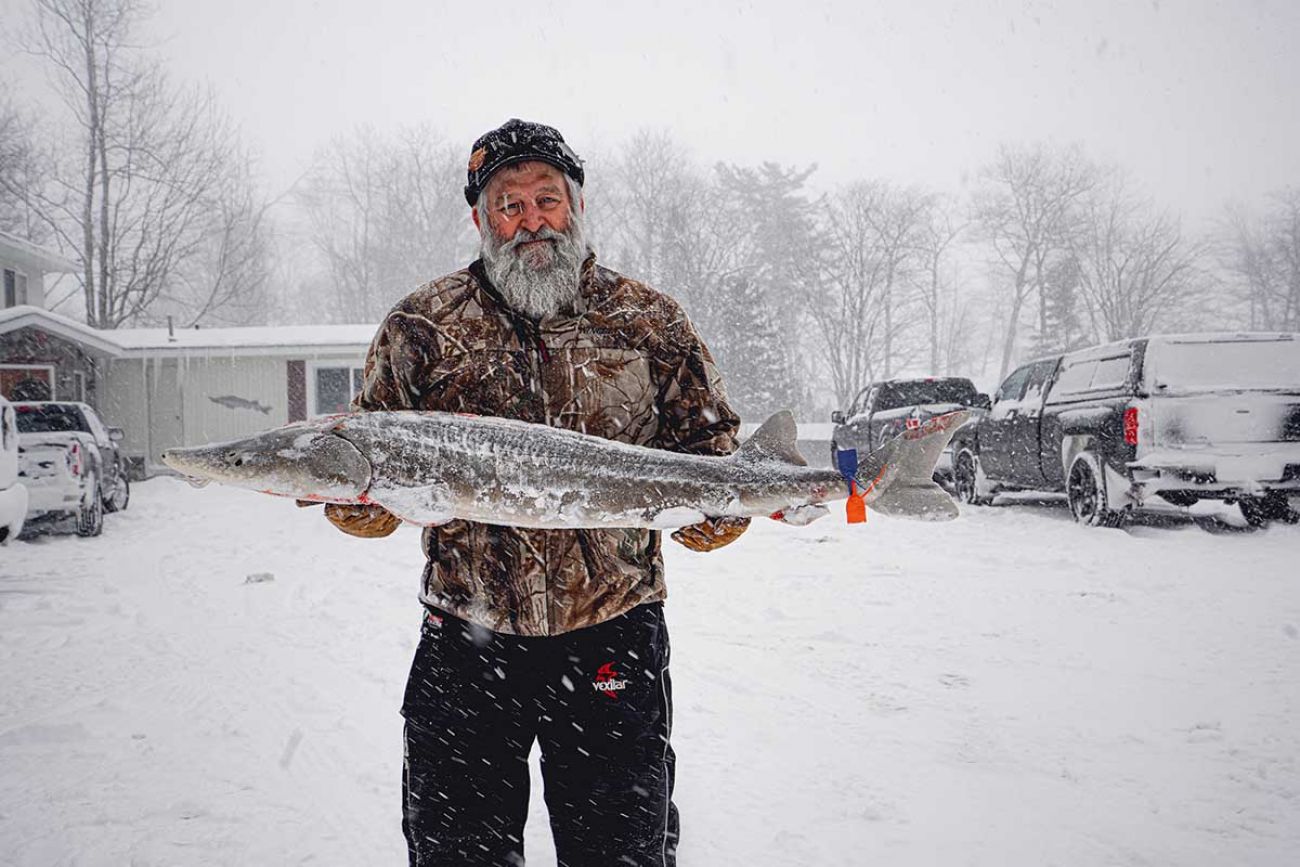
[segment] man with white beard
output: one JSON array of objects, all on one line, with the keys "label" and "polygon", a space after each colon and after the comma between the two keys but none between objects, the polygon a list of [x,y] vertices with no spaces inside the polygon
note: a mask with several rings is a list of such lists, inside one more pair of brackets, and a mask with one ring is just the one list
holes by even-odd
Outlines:
[{"label": "man with white beard", "polygon": [[[402,706],[405,724],[403,828],[412,865],[522,865],[531,746],[540,743],[545,797],[560,865],[675,865],[680,820],[671,799],[675,758],[669,743],[671,702],[660,532],[646,529],[539,530],[456,521],[424,530],[423,626]],[[619,441],[697,454],[722,455],[734,451],[739,420],[729,406],[711,357],[678,304],[661,293],[598,265],[584,238],[583,165],[557,130],[513,119],[474,142],[464,191],[482,240],[479,261],[413,291],[389,313],[371,345],[356,409],[453,411],[508,417],[581,431]],[[377,506],[329,505],[325,513],[340,530],[362,537],[388,536],[401,521]],[[696,552],[728,545],[746,529],[748,519],[718,518],[675,531],[672,538]]]}]

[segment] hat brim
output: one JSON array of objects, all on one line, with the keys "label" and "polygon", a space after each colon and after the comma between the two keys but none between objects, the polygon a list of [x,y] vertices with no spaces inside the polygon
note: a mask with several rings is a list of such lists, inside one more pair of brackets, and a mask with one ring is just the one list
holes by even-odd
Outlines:
[{"label": "hat brim", "polygon": [[[565,178],[573,178],[568,172],[568,168],[560,159],[538,154],[521,154],[508,157],[497,164],[483,177],[477,190],[470,186],[465,187],[466,199],[471,207],[476,207],[479,199],[489,184],[492,178],[503,169],[513,165],[528,162],[540,162],[550,165],[558,170]],[[573,179],[581,187],[583,182]]]}]

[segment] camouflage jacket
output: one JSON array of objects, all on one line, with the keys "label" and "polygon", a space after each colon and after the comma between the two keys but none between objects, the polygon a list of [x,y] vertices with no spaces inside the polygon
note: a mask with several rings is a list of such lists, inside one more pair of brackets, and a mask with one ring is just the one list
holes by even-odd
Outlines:
[{"label": "camouflage jacket", "polygon": [[[575,430],[631,444],[699,454],[722,455],[734,451],[739,420],[729,406],[711,356],[681,308],[670,298],[598,265],[591,255],[582,267],[581,296],[574,311],[536,321],[509,309],[486,277],[480,262],[423,286],[399,302],[380,327],[366,358],[364,384],[355,406],[364,410],[437,410],[507,417]],[[533,636],[552,635],[594,625],[665,596],[660,531],[641,529],[537,530],[458,521],[424,530],[425,567],[422,600],[429,608],[445,611],[498,632]]]}]

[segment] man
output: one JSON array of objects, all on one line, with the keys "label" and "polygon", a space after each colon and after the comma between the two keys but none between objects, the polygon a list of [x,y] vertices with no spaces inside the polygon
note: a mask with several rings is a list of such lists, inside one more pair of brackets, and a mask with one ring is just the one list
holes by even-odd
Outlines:
[{"label": "man", "polygon": [[[527,758],[534,740],[540,741],[545,797],[560,865],[674,865],[679,818],[671,800],[675,757],[669,744],[671,704],[660,533],[645,529],[537,530],[455,521],[423,531],[426,562],[421,599],[428,610],[405,694],[404,830],[412,865],[521,864],[529,783]],[[513,119],[474,142],[465,192],[481,237],[481,260],[413,291],[390,312],[369,348],[359,410],[438,410],[501,416],[572,429],[628,443],[717,456],[733,451],[738,426],[709,353],[675,301],[598,265],[585,239],[582,163],[554,128]],[[377,506],[330,505],[326,515],[342,530],[360,536],[385,536],[400,522]],[[673,532],[673,539],[698,552],[733,542],[747,526],[747,519],[719,518]]]}]

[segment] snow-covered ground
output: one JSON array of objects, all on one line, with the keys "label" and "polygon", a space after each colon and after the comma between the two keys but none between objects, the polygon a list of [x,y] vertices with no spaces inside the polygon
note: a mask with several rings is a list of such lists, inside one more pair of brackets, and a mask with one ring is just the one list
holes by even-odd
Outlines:
[{"label": "snow-covered ground", "polygon": [[[1300,526],[1214,533],[1193,525],[1092,531],[1074,526],[1059,503],[969,510],[955,523],[930,525],[872,517],[864,528],[829,519],[801,530],[763,521],[732,548],[702,556],[668,546],[683,865],[1290,865],[1300,847]],[[137,486],[128,512],[107,516],[103,538],[48,537],[0,549],[0,863],[18,865],[361,865],[405,863],[399,823],[400,695],[418,631],[418,534],[408,528],[385,540],[355,540],[330,528],[317,510],[254,494],[157,479]],[[528,833],[529,865],[554,865],[537,786]]]}]

